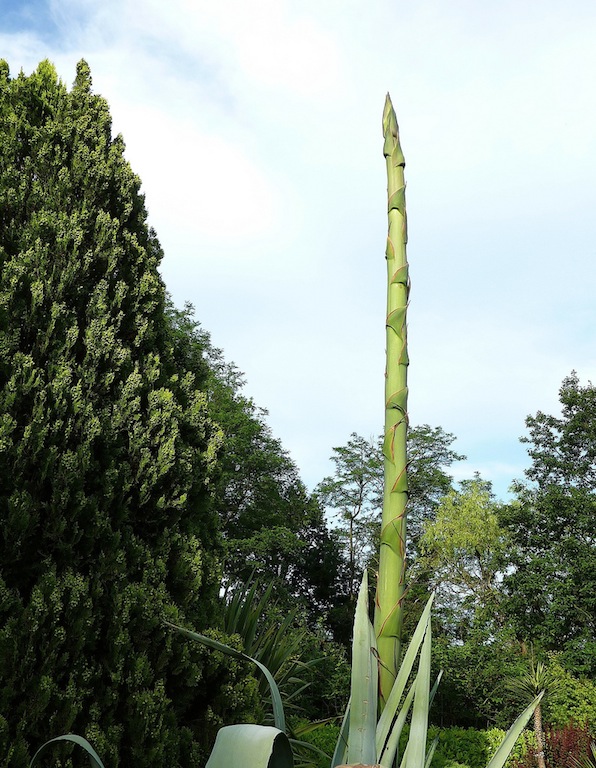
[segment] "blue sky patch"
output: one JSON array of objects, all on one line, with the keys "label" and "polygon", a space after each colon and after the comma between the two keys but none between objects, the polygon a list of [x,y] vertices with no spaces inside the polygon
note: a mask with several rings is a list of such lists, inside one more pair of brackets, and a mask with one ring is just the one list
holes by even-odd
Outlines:
[{"label": "blue sky patch", "polygon": [[0,0],[0,28],[3,33],[35,33],[43,42],[57,42],[61,36],[61,30],[57,24],[49,3],[45,0]]}]

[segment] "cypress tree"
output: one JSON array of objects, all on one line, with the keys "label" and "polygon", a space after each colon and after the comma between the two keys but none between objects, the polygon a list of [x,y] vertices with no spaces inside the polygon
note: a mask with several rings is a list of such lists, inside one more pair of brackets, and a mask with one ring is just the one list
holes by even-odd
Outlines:
[{"label": "cypress tree", "polygon": [[[122,137],[113,138],[107,101],[92,93],[89,67],[82,61],[70,92],[47,61],[30,76],[11,78],[6,62],[0,62],[0,716],[0,759],[5,765],[25,766],[33,751],[49,737],[72,731],[87,736],[108,765],[197,765],[218,721],[215,694],[224,682],[232,686],[237,670],[167,634],[161,619],[205,629],[214,620],[219,579],[217,525],[209,498],[209,483],[220,437],[191,372],[176,369],[165,311],[165,290],[157,270],[162,254],[156,235],[149,227],[140,182],[125,159]],[[227,697],[229,710],[251,704],[249,692]]]}]

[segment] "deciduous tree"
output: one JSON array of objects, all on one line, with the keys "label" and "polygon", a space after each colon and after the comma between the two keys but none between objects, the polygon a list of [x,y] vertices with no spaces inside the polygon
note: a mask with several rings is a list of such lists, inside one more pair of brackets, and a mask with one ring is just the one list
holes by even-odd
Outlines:
[{"label": "deciduous tree", "polygon": [[[376,559],[378,553],[383,482],[383,436],[369,439],[353,433],[346,445],[333,448],[332,461],[335,467],[334,475],[324,478],[316,490],[323,504],[339,518],[331,524],[336,525],[346,552],[350,576],[350,592],[353,597],[357,592],[364,563]],[[407,441],[408,461],[408,553],[411,558],[415,555],[425,521],[434,519],[439,501],[452,487],[452,477],[446,472],[453,463],[466,458],[451,448],[456,437],[440,428],[424,424],[409,428]]]},{"label": "deciduous tree", "polygon": [[431,586],[437,591],[436,603],[440,608],[444,629],[461,641],[473,625],[479,612],[498,620],[500,608],[500,580],[508,549],[508,538],[498,521],[499,506],[492,494],[490,485],[477,476],[472,480],[463,481],[459,490],[452,490],[439,502],[435,520],[427,522],[420,540],[421,556],[416,566],[430,575]]},{"label": "deciduous tree", "polygon": [[382,439],[366,439],[353,432],[346,446],[334,447],[331,459],[335,466],[335,474],[324,479],[317,488],[317,492],[323,504],[337,513],[337,528],[343,541],[347,557],[349,577],[348,584],[348,594],[353,603],[357,594],[363,568],[372,551],[371,542],[374,535],[373,531],[379,524],[382,500],[383,486]]},{"label": "deciduous tree", "polygon": [[447,432],[440,426],[434,427],[427,424],[409,428],[407,445],[408,455],[408,551],[410,559],[416,555],[419,540],[426,522],[435,518],[439,501],[452,490],[453,479],[447,471],[454,463],[465,460],[466,456],[454,450],[452,446],[456,439],[454,435]]},{"label": "deciduous tree", "polygon": [[[306,614],[314,621],[329,613],[342,612],[341,606],[345,599],[342,554],[334,532],[328,530],[320,503],[306,489],[295,464],[279,439],[275,438],[267,422],[267,412],[243,393],[244,377],[234,364],[226,361],[222,351],[213,345],[209,334],[195,318],[193,307],[189,303],[180,311],[169,302],[167,312],[175,343],[174,354],[179,365],[193,371],[207,395],[207,406],[210,417],[222,428],[222,438],[216,469],[212,477],[213,506],[218,515],[224,544],[224,581],[228,584],[243,584],[252,576],[259,576],[267,582],[275,580],[275,597],[293,608],[300,601]],[[338,627],[343,622],[332,620]]]},{"label": "deciduous tree", "polygon": [[573,373],[563,381],[560,391],[561,416],[539,413],[526,419],[530,435],[523,438],[533,463],[526,474],[531,484],[516,484],[517,502],[502,510],[502,522],[511,533],[514,544],[512,570],[505,578],[509,610],[515,622],[520,638],[548,650],[563,650],[564,664],[576,674],[596,675],[596,543],[594,522],[596,518],[596,388],[591,383],[581,386],[577,375]]}]

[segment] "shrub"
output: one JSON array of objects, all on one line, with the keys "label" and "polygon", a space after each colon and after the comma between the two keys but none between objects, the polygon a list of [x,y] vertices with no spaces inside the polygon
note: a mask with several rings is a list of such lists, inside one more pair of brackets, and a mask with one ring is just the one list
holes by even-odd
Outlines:
[{"label": "shrub", "polygon": [[[430,726],[428,734],[428,745],[439,735],[439,740],[430,768],[485,768],[506,734],[504,730],[496,728],[486,730],[457,728],[441,729],[435,726]],[[333,753],[340,726],[333,724],[325,724],[314,730],[300,735],[301,739],[315,746],[330,755]],[[530,768],[534,747],[534,737],[532,731],[525,731],[516,744],[506,764],[506,768]],[[409,726],[405,725],[400,740],[400,755],[402,755],[408,740]],[[328,768],[328,764],[322,759],[316,762],[317,768]],[[530,763],[525,762],[526,755],[530,757]],[[578,768],[565,765],[561,768]],[[555,764],[548,768],[560,768]],[[301,721],[300,725],[305,725],[305,721]]]},{"label": "shrub", "polygon": [[[591,753],[590,746],[593,736],[590,731],[589,726],[585,724],[581,725],[569,723],[562,728],[547,727],[545,731],[545,757],[548,768],[577,768],[577,763],[588,759]],[[511,768],[535,768],[536,764],[535,753],[535,742],[533,733],[527,731],[525,735],[525,745],[520,754],[516,754]]]},{"label": "shrub", "polygon": [[543,717],[545,721],[552,726],[562,729],[570,722],[578,723],[586,723],[596,729],[596,681],[585,678],[577,678],[562,666],[556,655],[552,654],[549,659],[549,664],[557,679],[558,684],[556,690],[544,700]]},{"label": "shrub", "polygon": [[433,768],[445,768],[450,763],[464,764],[470,768],[485,768],[491,757],[490,745],[485,731],[461,728],[435,729],[431,728],[429,734],[431,740],[438,734],[439,740],[432,764]]},{"label": "shrub", "polygon": [[[505,735],[505,731],[497,728],[485,730],[457,728],[438,729],[432,726],[429,730],[429,743],[438,735],[439,739],[432,763],[432,768],[457,768],[457,764],[462,764],[471,768],[484,768],[495,753]],[[522,761],[528,749],[528,745],[533,739],[533,734],[529,731],[525,731],[516,744],[506,764],[506,768],[511,767]]]},{"label": "shrub", "polygon": [[547,728],[545,732],[545,749],[548,768],[577,768],[577,763],[588,759],[591,753],[590,748],[592,736],[587,725],[577,725],[573,723],[569,723],[562,729]]}]

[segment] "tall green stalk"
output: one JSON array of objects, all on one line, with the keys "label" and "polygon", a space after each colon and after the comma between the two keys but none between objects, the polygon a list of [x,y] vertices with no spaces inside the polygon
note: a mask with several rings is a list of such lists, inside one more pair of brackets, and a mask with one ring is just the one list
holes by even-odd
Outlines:
[{"label": "tall green stalk", "polygon": [[386,337],[386,357],[384,467],[384,489],[379,568],[375,612],[375,628],[380,665],[379,696],[381,707],[387,700],[399,667],[402,608],[405,580],[406,503],[408,497],[406,443],[408,421],[407,408],[407,370],[408,364],[406,318],[409,290],[408,266],[406,254],[407,233],[405,201],[404,158],[400,144],[397,120],[389,95],[387,94],[383,116],[384,152],[386,160],[388,187],[388,235],[386,253],[388,275]]}]

